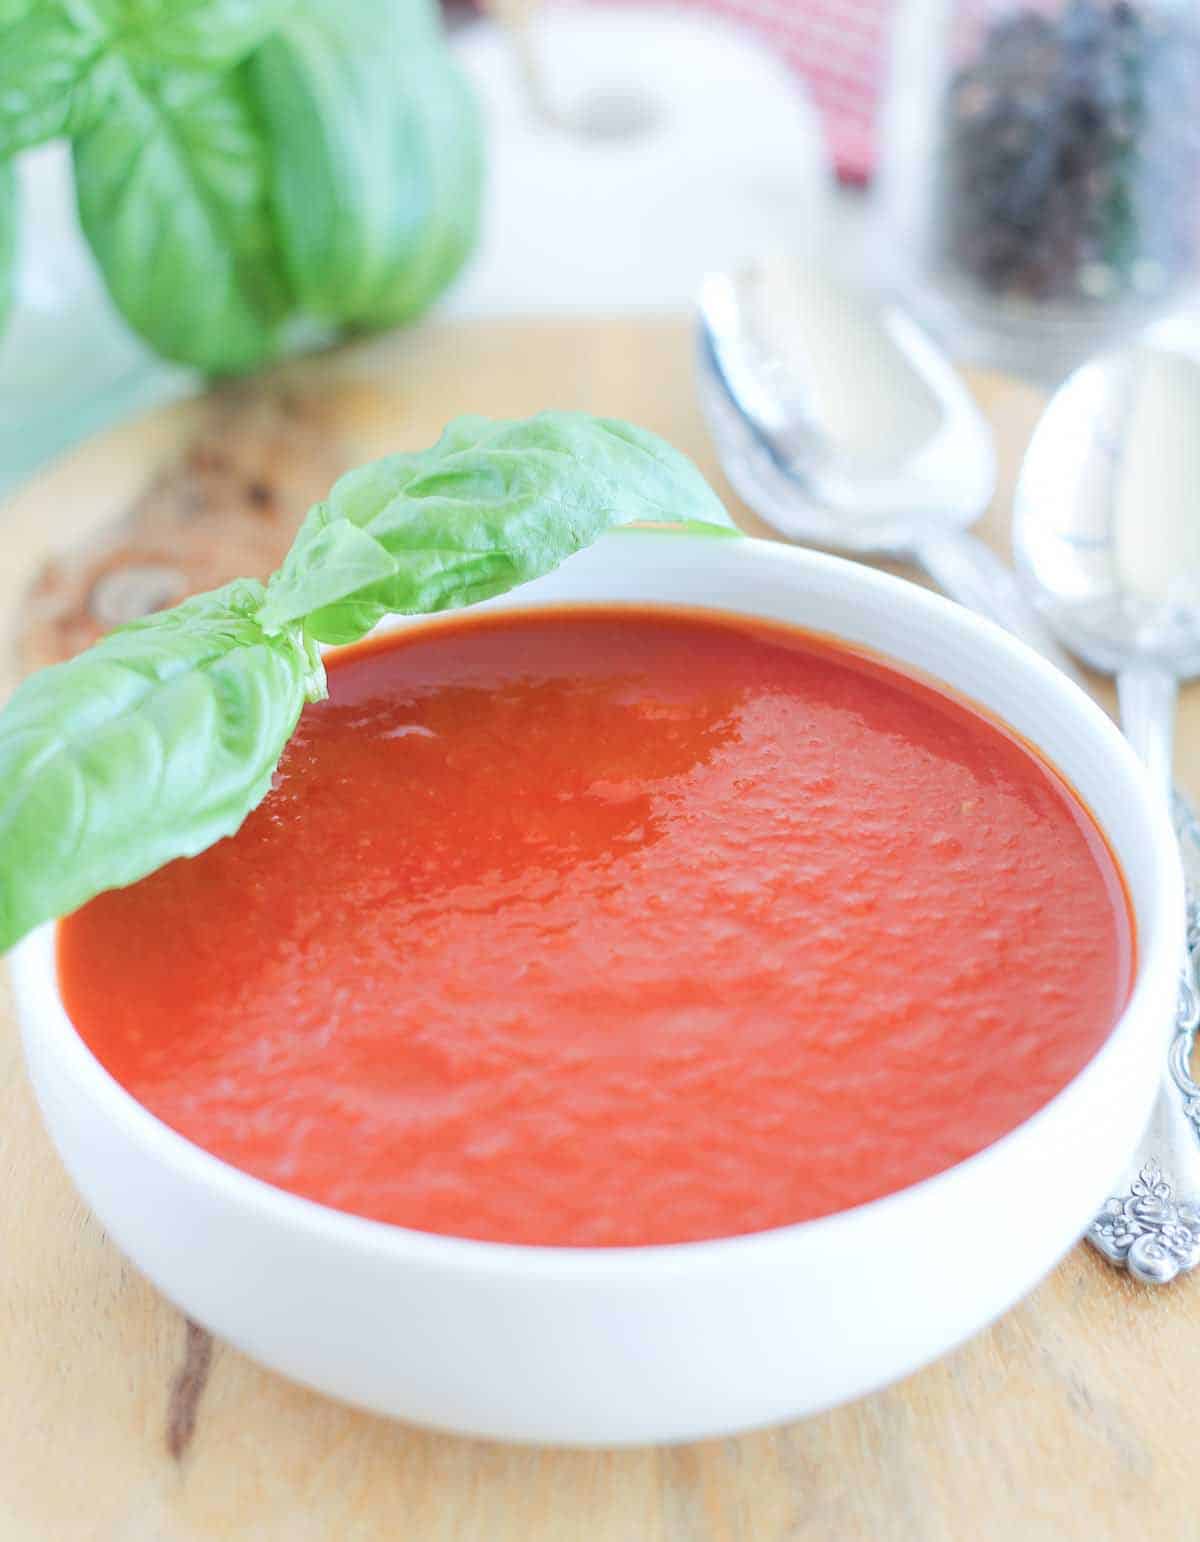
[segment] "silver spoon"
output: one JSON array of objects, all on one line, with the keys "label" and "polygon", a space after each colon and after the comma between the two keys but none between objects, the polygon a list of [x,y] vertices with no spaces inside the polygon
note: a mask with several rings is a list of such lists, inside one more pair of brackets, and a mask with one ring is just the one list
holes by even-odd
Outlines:
[{"label": "silver spoon", "polygon": [[729,480],[746,502],[783,535],[859,556],[882,555],[914,559],[944,592],[1023,637],[1078,681],[1078,671],[1029,603],[1010,569],[968,528],[985,511],[995,489],[996,466],[990,429],[953,366],[928,335],[897,307],[806,258],[779,257],[735,273],[710,273],[700,290],[698,368],[701,401]]},{"label": "silver spoon", "polygon": [[[1103,357],[1077,371],[1056,393],[1030,442],[1015,495],[1013,537],[1017,563],[1043,615],[1064,643],[1095,668],[1116,675],[1122,727],[1144,762],[1160,796],[1170,802],[1174,715],[1178,682],[1200,673],[1200,362],[1163,342],[1148,341]],[[1200,1093],[1188,1070],[1198,1018],[1193,950],[1200,934],[1194,877],[1199,844],[1195,819],[1175,801],[1174,809],[1189,880],[1189,947],[1182,969],[1175,1029],[1153,1118],[1135,1155],[1122,1193],[1109,1199],[1087,1236],[1104,1255],[1142,1279],[1160,1284],[1200,1263]]]}]

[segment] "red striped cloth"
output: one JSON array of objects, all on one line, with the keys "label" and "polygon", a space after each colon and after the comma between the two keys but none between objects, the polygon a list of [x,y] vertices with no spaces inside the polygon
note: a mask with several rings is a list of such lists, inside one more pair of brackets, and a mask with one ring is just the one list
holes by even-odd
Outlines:
[{"label": "red striped cloth", "polygon": [[[825,124],[827,137],[839,176],[847,182],[865,182],[871,174],[874,152],[872,124],[883,75],[893,0],[674,0],[681,8],[705,9],[722,14],[744,24],[778,50],[804,80]],[[640,0],[623,0],[632,5]]]}]

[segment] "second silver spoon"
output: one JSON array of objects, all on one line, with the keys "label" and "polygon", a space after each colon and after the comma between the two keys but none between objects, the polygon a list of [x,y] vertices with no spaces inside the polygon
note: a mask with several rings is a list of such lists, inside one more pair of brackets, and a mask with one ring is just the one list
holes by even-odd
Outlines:
[{"label": "second silver spoon", "polygon": [[[1200,364],[1186,352],[1144,343],[1109,355],[1083,367],[1057,392],[1031,440],[1016,491],[1013,530],[1015,556],[1045,618],[1064,642],[1091,666],[1116,675],[1122,725],[1162,799],[1171,805],[1174,718],[1178,681],[1200,673]],[[1189,946],[1182,961],[1176,1022],[1151,1123],[1132,1160],[1124,1189],[1109,1200],[1089,1231],[1089,1240],[1111,1260],[1147,1282],[1163,1283],[1200,1262],[1200,1090],[1188,1069],[1198,1018],[1193,950],[1198,930],[1194,891],[1189,890]],[[1186,867],[1195,860],[1195,819],[1180,829]]]}]

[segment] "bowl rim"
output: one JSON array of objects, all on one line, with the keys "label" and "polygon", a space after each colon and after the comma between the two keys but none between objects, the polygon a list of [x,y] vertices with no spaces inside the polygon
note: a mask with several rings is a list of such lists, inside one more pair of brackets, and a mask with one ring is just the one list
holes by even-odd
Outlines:
[{"label": "bowl rim", "polygon": [[[79,1095],[155,1161],[256,1219],[314,1235],[321,1244],[364,1258],[498,1277],[628,1281],[641,1275],[667,1276],[791,1248],[800,1241],[815,1245],[877,1217],[883,1218],[970,1178],[1055,1119],[1100,1079],[1137,1021],[1153,975],[1175,969],[1183,945],[1184,891],[1180,856],[1168,815],[1155,798],[1145,772],[1125,738],[1098,703],[1039,654],[987,619],[913,582],[842,557],[753,537],[716,542],[703,533],[677,529],[615,530],[595,544],[626,534],[710,548],[715,561],[776,561],[839,580],[864,595],[900,601],[973,637],[1064,702],[1112,760],[1141,788],[1142,812],[1150,828],[1155,897],[1150,917],[1143,916],[1131,896],[1136,932],[1136,972],[1128,1001],[1099,1048],[1067,1083],[1033,1114],[972,1155],[912,1184],[844,1210],[759,1231],[685,1242],[611,1246],[574,1246],[501,1242],[428,1232],[354,1214],[293,1193],[234,1166],[177,1132],[143,1105],[105,1069],[75,1029],[58,990],[56,959],[57,920],[42,924],[18,943],[7,959],[24,1038],[38,1036]],[[627,602],[710,608],[683,596]],[[595,600],[532,600],[533,605],[623,603],[598,595]],[[485,604],[519,609],[522,589]],[[447,619],[443,616],[400,618],[399,627]],[[754,617],[754,610],[730,606],[724,613]],[[1001,714],[979,703],[998,722]]]}]

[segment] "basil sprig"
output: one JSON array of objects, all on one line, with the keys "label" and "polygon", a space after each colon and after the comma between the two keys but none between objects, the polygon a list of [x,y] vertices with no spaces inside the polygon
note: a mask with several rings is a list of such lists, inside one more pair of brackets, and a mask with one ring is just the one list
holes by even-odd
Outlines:
[{"label": "basil sprig", "polygon": [[277,330],[293,305],[286,279],[279,269],[269,208],[268,161],[250,96],[240,75],[181,69],[138,69],[118,57],[93,91],[103,99],[100,112],[73,139],[73,162],[80,222],[110,293],[128,322],[153,342],[159,353],[214,372],[249,370],[262,362],[275,347]]},{"label": "basil sprig", "polygon": [[613,525],[644,519],[729,527],[728,515],[692,463],[655,436],[616,420],[552,411],[524,421],[458,418],[430,450],[390,457],[343,476],[303,523],[289,556],[267,585],[241,580],[114,631],[77,658],[28,677],[0,714],[0,952],[38,924],[74,909],[102,890],[127,885],[177,857],[192,856],[234,831],[264,795],[305,702],[326,694],[318,643],[354,641],[386,614],[432,612],[473,603],[547,572]]},{"label": "basil sprig", "polygon": [[[319,327],[379,328],[408,320],[424,309],[456,275],[475,243],[482,188],[481,125],[469,87],[443,40],[436,0],[0,0],[0,165],[27,148],[58,138],[69,139],[82,229],[113,301],[128,323],[164,356],[212,373],[247,372]],[[0,182],[0,274],[5,269],[3,233],[14,211]]]}]

